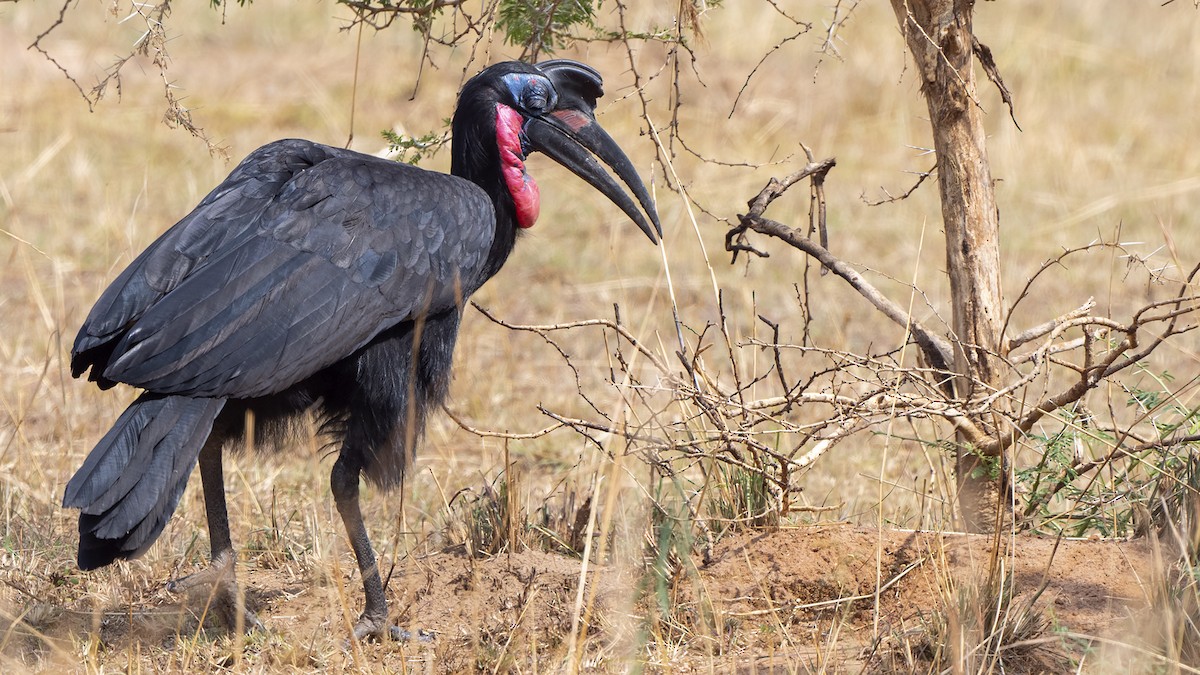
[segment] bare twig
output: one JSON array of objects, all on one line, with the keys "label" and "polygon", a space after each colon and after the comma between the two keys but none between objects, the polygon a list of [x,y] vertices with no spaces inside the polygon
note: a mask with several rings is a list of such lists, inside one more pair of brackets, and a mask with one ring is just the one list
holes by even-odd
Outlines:
[{"label": "bare twig", "polygon": [[1060,327],[1081,317],[1086,317],[1096,306],[1095,298],[1089,298],[1085,304],[1061,316],[1034,327],[1032,327],[1009,339],[1008,344],[1009,350],[1014,349],[1028,342],[1042,337],[1051,332],[1059,332]]},{"label": "bare twig", "polygon": [[740,216],[741,224],[730,231],[727,241],[748,229],[778,238],[811,256],[848,283],[883,314],[899,326],[908,328],[927,359],[937,370],[948,372],[953,361],[953,350],[949,342],[939,335],[928,330],[917,320],[909,316],[905,309],[885,296],[855,270],[821,246],[792,228],[772,220],[751,215]]},{"label": "bare twig", "polygon": [[670,371],[658,355],[647,348],[622,325],[606,319],[592,319],[554,324],[532,325],[513,324],[497,317],[476,302],[472,300],[470,304],[487,318],[497,324],[512,330],[531,332],[544,336],[551,332],[560,331],[583,327],[600,327],[612,330],[622,337],[644,356],[660,371],[665,373]]},{"label": "bare twig", "polygon": [[527,433],[518,433],[502,432],[480,429],[469,424],[447,406],[443,405],[442,408],[446,415],[465,431],[480,437],[493,438],[499,438],[511,440],[530,440],[545,436],[565,426],[566,422],[560,422],[535,432]]},{"label": "bare twig", "polygon": [[917,173],[918,178],[914,184],[903,193],[897,196],[892,195],[885,187],[880,189],[887,195],[885,199],[874,201],[867,200],[865,195],[861,198],[868,206],[877,206],[904,200],[911,196],[924,182],[928,178],[933,174],[937,167],[936,164],[927,171]]}]

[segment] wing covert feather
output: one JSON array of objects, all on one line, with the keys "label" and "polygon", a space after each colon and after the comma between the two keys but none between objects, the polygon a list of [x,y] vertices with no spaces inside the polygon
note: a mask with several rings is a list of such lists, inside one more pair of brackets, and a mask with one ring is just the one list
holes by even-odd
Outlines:
[{"label": "wing covert feather", "polygon": [[465,180],[353,152],[299,141],[283,141],[254,152],[188,216],[160,238],[118,277],[97,303],[77,338],[72,366],[77,375],[92,365],[92,379],[124,382],[153,392],[244,399],[277,392],[352,354],[382,330],[426,311],[437,312],[460,302],[478,287],[494,233],[494,212],[485,192]]}]

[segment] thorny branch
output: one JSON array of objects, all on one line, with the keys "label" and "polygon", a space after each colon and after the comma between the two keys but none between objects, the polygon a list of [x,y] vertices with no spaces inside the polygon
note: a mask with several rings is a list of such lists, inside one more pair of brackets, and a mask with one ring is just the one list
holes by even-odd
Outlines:
[{"label": "thorny branch", "polygon": [[361,22],[378,30],[389,28],[397,19],[404,17],[426,22],[446,7],[457,7],[463,4],[463,0],[434,0],[425,4],[412,3],[408,4],[367,0],[338,0],[338,4],[344,5],[353,10],[356,16],[355,23]]},{"label": "thorny branch", "polygon": [[[851,402],[842,397],[828,400],[838,411],[816,428],[833,432],[818,441],[807,431],[791,428],[789,432],[801,434],[797,450],[807,449],[804,459],[822,454],[825,442],[872,427],[883,416],[937,419],[950,423],[981,457],[999,457],[1014,444],[1026,442],[1035,427],[1060,411],[1083,405],[1085,396],[1144,360],[1169,339],[1195,329],[1200,302],[1195,283],[1200,264],[1189,273],[1171,298],[1146,303],[1126,323],[1093,314],[1097,303],[1090,298],[1079,307],[1010,336],[1004,343],[1000,357],[1011,369],[1008,381],[997,388],[975,387],[980,392],[969,401],[957,401],[945,383],[955,346],[953,339],[927,329],[821,243],[813,240],[814,227],[805,232],[765,217],[765,210],[791,187],[806,178],[823,181],[834,162],[813,163],[782,179],[773,179],[748,202],[749,209],[726,234],[726,248],[736,256],[740,252],[769,257],[747,240],[749,231],[774,237],[803,252],[844,280],[885,317],[908,330],[932,369],[923,370],[902,364],[881,368],[879,362],[859,361],[880,388],[866,397]],[[1131,447],[1123,441],[1134,437],[1131,426],[1113,442],[1107,459],[1076,462],[1052,492],[1037,499],[1048,499],[1085,472],[1094,472],[1115,458],[1172,445],[1197,442],[1196,434],[1184,432],[1141,440]],[[1121,244],[1097,242],[1066,251],[1043,264],[1027,281],[1006,317],[1005,333],[1017,307],[1032,294],[1033,284],[1050,269],[1064,266],[1068,257],[1102,249],[1125,250]],[[773,351],[773,362],[781,388],[788,390],[781,350],[797,349],[811,353],[811,348],[779,344],[780,324],[763,318],[775,336],[773,344],[759,344]],[[814,188],[809,220],[824,221],[826,208],[823,198]],[[1158,278],[1143,257],[1126,252],[1122,257],[1145,266],[1153,278]],[[1083,362],[1077,365],[1063,358],[1082,349]],[[1075,375],[1065,386],[1055,389],[1064,371]],[[1038,347],[1016,355],[1014,349],[1036,342]],[[915,396],[905,388],[911,386],[924,393]],[[790,395],[776,400],[791,402]],[[1037,387],[1045,393],[1035,397]]]},{"label": "thorny branch", "polygon": [[927,171],[917,173],[918,178],[913,185],[904,192],[899,195],[892,195],[888,190],[883,189],[886,198],[876,201],[870,201],[866,199],[865,194],[862,198],[864,202],[870,206],[877,206],[904,200],[911,196],[933,173],[937,169],[936,164]]},{"label": "thorny branch", "polygon": [[780,50],[788,43],[799,38],[813,29],[811,24],[800,22],[796,22],[799,27],[798,31],[774,45],[759,61],[747,76],[732,105],[729,113],[727,117],[731,119],[736,112],[737,108],[742,96],[745,92],[754,76],[771,55]]},{"label": "thorny branch", "polygon": [[511,330],[533,332],[545,338],[548,333],[589,326],[603,327],[612,330],[625,339],[653,364],[661,372],[666,373],[670,371],[659,356],[641,344],[628,329],[621,325],[607,319],[594,319],[554,324],[536,325],[523,325],[510,323],[495,316],[476,302],[471,300],[471,305],[491,321]]},{"label": "thorny branch", "polygon": [[[824,175],[834,166],[835,160],[829,159],[819,163],[811,163],[800,171],[792,174],[781,181],[772,178],[762,190],[748,202],[749,213],[738,216],[739,224],[726,233],[726,248],[736,255],[738,251],[750,251],[762,257],[768,257],[745,242],[745,232],[753,231],[775,237],[804,252],[818,261],[827,269],[841,277],[882,313],[898,325],[910,331],[927,359],[935,368],[948,372],[953,361],[953,351],[949,341],[927,329],[901,306],[888,298],[855,270],[812,239],[799,231],[762,215],[770,204],[796,183],[809,176]],[[823,195],[818,201],[819,213],[825,212]]]},{"label": "thorny branch", "polygon": [[[1200,297],[1192,292],[1194,279],[1200,269],[1198,264],[1191,271],[1175,297],[1171,300],[1152,303],[1137,311],[1129,325],[1119,324],[1109,319],[1085,317],[1066,322],[1057,331],[1062,332],[1072,325],[1101,325],[1113,333],[1121,333],[1125,336],[1111,348],[1106,357],[1095,363],[1086,362],[1077,370],[1080,378],[1065,390],[1045,398],[1016,422],[1015,427],[1020,434],[1026,434],[1046,415],[1080,401],[1087,393],[1118,373],[1143,360],[1167,339],[1196,328],[1196,323],[1180,327],[1179,318],[1200,313]],[[986,454],[997,454],[1014,442],[1017,436],[1013,434],[1001,434],[982,450]],[[1146,345],[1141,344],[1141,334],[1151,326],[1163,322],[1167,323]],[[1149,312],[1164,306],[1174,307],[1164,314],[1153,315]]]}]

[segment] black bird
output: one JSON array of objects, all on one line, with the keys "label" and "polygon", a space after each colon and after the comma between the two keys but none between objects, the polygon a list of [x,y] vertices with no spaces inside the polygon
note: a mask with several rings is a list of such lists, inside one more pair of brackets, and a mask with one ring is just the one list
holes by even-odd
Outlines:
[{"label": "black bird", "polygon": [[[464,301],[498,271],[512,251],[519,229],[531,226],[538,215],[539,193],[523,162],[533,150],[547,154],[608,196],[655,243],[661,234],[656,211],[631,162],[593,117],[596,101],[603,93],[601,76],[586,64],[554,59],[535,66],[514,61],[491,66],[464,84],[452,122],[451,176],[304,140],[282,140],[256,149],[190,213],[149,246],[102,294],[78,334],[72,352],[72,375],[85,373],[104,390],[121,382],[144,390],[99,442],[66,487],[63,506],[80,509],[78,564],[85,571],[143,554],[163,531],[198,460],[208,521],[212,563],[208,569],[175,582],[176,588],[212,583],[217,607],[230,625],[259,626],[256,618],[237,603],[233,551],[223,488],[222,451],[248,436],[247,417],[254,419],[255,446],[264,436],[277,438],[300,412],[315,410],[339,451],[329,481],[363,577],[365,608],[353,631],[355,639],[400,635],[388,622],[384,590],[359,506],[360,475],[385,489],[401,483],[428,413],[445,399]],[[595,159],[601,159],[628,185],[644,213]]]}]

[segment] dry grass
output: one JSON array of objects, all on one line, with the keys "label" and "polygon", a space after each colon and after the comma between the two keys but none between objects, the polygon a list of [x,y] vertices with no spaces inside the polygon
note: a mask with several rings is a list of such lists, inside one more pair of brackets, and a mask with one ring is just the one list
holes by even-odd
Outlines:
[{"label": "dry grass", "polygon": [[[233,638],[174,607],[159,585],[201,563],[208,551],[199,488],[191,488],[160,542],[141,560],[84,576],[73,569],[74,515],[58,508],[63,484],[133,393],[102,393],[70,378],[65,360],[76,328],[105,283],[163,229],[187,212],[231,167],[186,134],[162,126],[162,84],[147,63],[127,75],[121,94],[91,113],[60,72],[25,46],[53,19],[56,6],[0,2],[0,504],[1,609],[22,619],[24,628],[0,631],[0,668],[179,670],[226,667],[268,672],[303,669],[403,669],[412,655],[398,650],[342,651],[340,607],[354,614],[359,587],[327,486],[328,463],[312,443],[284,461],[238,458],[226,467],[233,532],[257,584],[283,596],[307,598],[322,616],[274,619],[293,631]],[[1200,152],[1200,23],[1189,3],[1135,8],[1117,0],[1083,6],[979,3],[976,30],[992,48],[1017,103],[1018,132],[990,87],[983,95],[1003,230],[1006,291],[1011,295],[1048,257],[1096,238],[1145,243],[1133,248],[1159,264],[1192,265],[1199,246]],[[766,3],[739,2],[712,11],[698,45],[698,77],[684,77],[679,122],[687,147],[722,162],[764,164],[756,169],[701,162],[676,142],[673,167],[701,209],[731,219],[768,179],[804,163],[800,142],[839,162],[827,185],[833,251],[869,269],[881,289],[907,301],[910,279],[929,294],[919,319],[935,326],[948,315],[935,189],[883,207],[864,202],[902,191],[931,166],[925,111],[888,7],[864,3],[841,33],[840,58],[818,53],[815,33],[790,42],[766,60],[747,86],[746,77],[788,29]],[[674,484],[606,436],[606,453],[569,429],[518,441],[476,436],[441,415],[434,422],[403,501],[368,491],[365,506],[385,567],[470,540],[463,489],[542,524],[545,533],[514,536],[512,520],[500,522],[491,552],[510,551],[522,541],[575,538],[562,547],[582,553],[579,530],[622,532],[609,559],[622,579],[649,565],[665,583],[638,596],[668,601],[647,609],[630,598],[597,600],[583,591],[543,590],[565,617],[581,620],[607,601],[612,642],[589,641],[582,664],[621,670],[631,658],[652,669],[719,658],[723,627],[697,602],[672,608],[668,590],[697,576],[681,559],[694,544],[684,497],[699,485]],[[766,241],[772,259],[728,266],[721,245],[728,224],[690,211],[655,172],[667,247],[655,250],[608,205],[548,161],[532,160],[544,194],[543,215],[500,274],[474,299],[511,324],[544,324],[621,315],[623,325],[665,360],[677,349],[672,302],[691,331],[719,321],[718,286],[733,344],[767,336],[759,313],[781,322],[781,341],[800,342],[794,287],[804,264],[792,251]],[[258,1],[223,16],[202,6],[176,7],[171,73],[198,123],[237,159],[264,142],[292,135],[343,145],[354,104],[354,148],[379,151],[377,130],[399,126],[413,134],[440,130],[465,66],[462,51],[427,69],[413,99],[420,37],[402,28],[362,36],[357,100],[351,101],[357,35],[340,31],[331,5]],[[537,334],[507,330],[471,310],[461,335],[450,407],[467,423],[485,429],[532,433],[555,423],[537,405],[567,417],[628,414],[609,373],[622,370],[599,329],[555,334],[575,371]],[[918,426],[841,445],[795,480],[794,507],[835,507],[799,517],[936,529],[948,527],[951,461],[930,448],[931,429]],[[1114,317],[1168,292],[1115,254],[1093,254],[1060,271],[1012,321],[1018,327],[1039,323],[1093,298]],[[813,284],[814,341],[858,353],[898,347],[904,337],[832,277]],[[106,14],[106,4],[82,3],[47,46],[85,84],[137,37],[136,27]],[[655,148],[644,135],[621,49],[596,43],[570,52],[605,72],[610,90],[600,119],[649,177]],[[578,629],[567,627],[552,646],[490,635],[467,643],[454,668],[550,670],[569,662]],[[742,475],[714,482],[711,517],[742,520],[760,510]],[[1146,373],[1170,372],[1183,385],[1199,373],[1195,342],[1184,339],[1161,349]],[[728,386],[732,362],[744,373],[764,373],[770,354],[746,347],[721,358],[706,356],[712,375]],[[812,639],[798,623],[771,624],[781,650],[801,644],[836,653],[836,629]],[[775,219],[800,224],[808,204],[798,196],[776,206]],[[786,11],[821,25],[827,6],[803,2]],[[649,86],[661,124],[670,92],[661,78]],[[663,61],[663,48],[648,44],[638,55],[648,73]],[[39,642],[39,628],[66,624],[68,638]],[[1197,408],[1197,388],[1173,385],[1183,407]],[[1110,390],[1094,407],[1124,407],[1127,394]],[[598,484],[596,519],[578,516]],[[657,612],[661,619],[648,635],[635,617]],[[520,477],[499,491],[497,477],[511,465]],[[1026,467],[1038,462],[1027,448],[1015,460]],[[661,539],[643,547],[645,524]],[[525,621],[515,608],[500,626]],[[639,21],[666,20],[645,7]],[[444,170],[445,153],[425,163]]]}]

